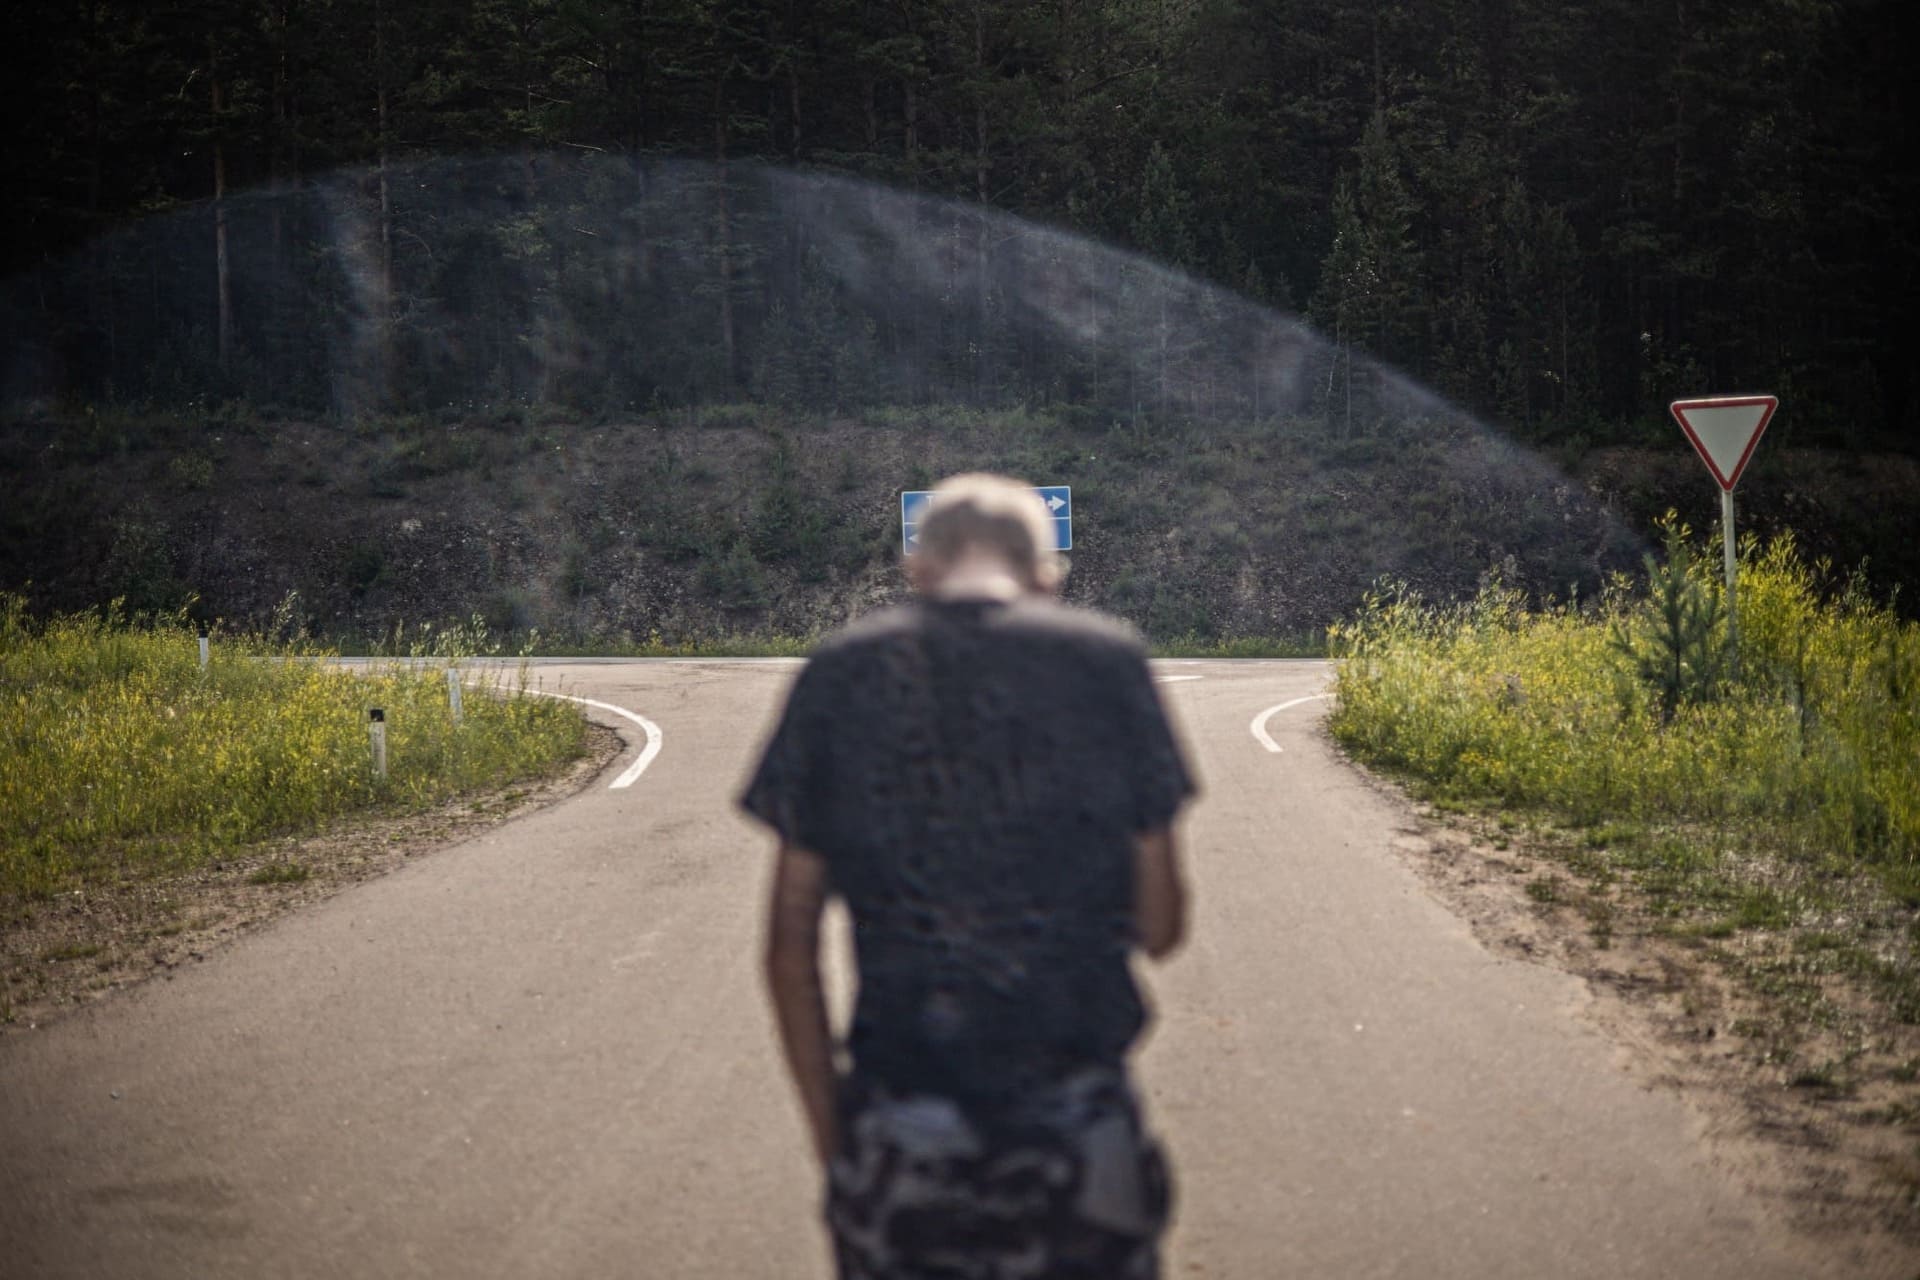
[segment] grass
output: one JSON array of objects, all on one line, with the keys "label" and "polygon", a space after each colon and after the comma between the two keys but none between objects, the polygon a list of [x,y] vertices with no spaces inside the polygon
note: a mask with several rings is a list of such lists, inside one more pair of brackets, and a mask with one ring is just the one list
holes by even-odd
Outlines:
[{"label": "grass", "polygon": [[1650,927],[1722,952],[1753,988],[1799,1010],[1787,1018],[1827,1018],[1818,979],[1837,972],[1862,981],[1886,1016],[1920,1023],[1920,629],[1798,553],[1790,536],[1741,549],[1737,664],[1725,662],[1728,633],[1718,561],[1671,520],[1666,563],[1650,562],[1645,585],[1617,577],[1598,600],[1536,608],[1496,583],[1469,603],[1440,608],[1390,584],[1372,594],[1362,612],[1330,633],[1339,669],[1330,729],[1355,757],[1404,777],[1444,812],[1525,818],[1547,833],[1534,841],[1572,874],[1528,884],[1536,902],[1573,904],[1610,931],[1618,898],[1644,912]]},{"label": "grass", "polygon": [[[257,636],[215,634],[207,668],[198,664],[196,636],[181,614],[135,620],[112,608],[35,622],[18,596],[0,594],[0,903],[48,898],[74,884],[191,868],[270,835],[311,830],[348,810],[415,810],[466,793],[549,771],[583,749],[584,719],[569,703],[508,692],[466,698],[464,723],[453,724],[444,668],[463,654],[459,632],[416,645],[416,656],[440,661],[398,662],[346,671],[324,662],[329,651],[276,644]],[[372,772],[367,721],[372,706],[386,713],[389,772],[383,780]],[[306,869],[285,864],[259,883],[294,883]]]},{"label": "grass", "polygon": [[[1556,607],[1530,612],[1516,593],[1492,586],[1467,605],[1439,609],[1392,590],[1374,594],[1362,615],[1332,632],[1340,667],[1332,726],[1342,742],[1369,760],[1404,770],[1450,793],[1514,808],[1547,810],[1590,831],[1595,847],[1634,842],[1638,823],[1702,824],[1755,839],[1777,854],[1872,869],[1904,893],[1920,860],[1920,627],[1853,593],[1825,598],[1787,539],[1762,551],[1749,544],[1741,573],[1740,675],[1690,693],[1666,715],[1661,694],[1616,652],[1642,605],[1622,582],[1592,608]],[[1694,585],[1710,595],[1719,585],[1702,568]],[[1706,643],[1725,645],[1722,627]]]}]

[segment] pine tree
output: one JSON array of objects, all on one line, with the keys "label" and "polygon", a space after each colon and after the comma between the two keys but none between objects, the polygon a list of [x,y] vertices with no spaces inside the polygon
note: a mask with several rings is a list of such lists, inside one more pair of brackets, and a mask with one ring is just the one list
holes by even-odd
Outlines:
[{"label": "pine tree", "polygon": [[[1352,429],[1354,406],[1354,347],[1360,345],[1382,359],[1405,359],[1414,354],[1414,340],[1419,331],[1417,263],[1411,238],[1414,205],[1398,173],[1398,154],[1388,134],[1384,115],[1376,115],[1356,152],[1356,167],[1338,181],[1333,200],[1334,241],[1322,266],[1320,288],[1311,313],[1335,343],[1326,392],[1327,411]],[[1358,387],[1364,402],[1374,380],[1364,374]]]}]

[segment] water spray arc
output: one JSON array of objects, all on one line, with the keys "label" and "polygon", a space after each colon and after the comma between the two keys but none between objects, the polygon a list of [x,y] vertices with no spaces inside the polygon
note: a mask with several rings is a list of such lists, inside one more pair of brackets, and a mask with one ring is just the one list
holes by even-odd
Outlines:
[{"label": "water spray arc", "polygon": [[[1107,415],[1216,419],[1286,416],[1327,410],[1324,371],[1345,357],[1300,321],[1141,256],[978,205],[812,172],[678,160],[632,163],[594,155],[423,160],[319,178],[296,189],[221,193],[223,287],[210,289],[196,214],[165,215],[119,230],[74,260],[8,283],[1,312],[7,400],[243,398],[312,412],[418,411],[473,401],[561,402],[592,410],[756,398],[831,410],[895,403],[1062,404]],[[1440,400],[1384,366],[1354,372],[1354,392],[1375,415],[1446,412]]]},{"label": "water spray arc", "polygon": [[[1450,591],[1471,591],[1481,570],[1511,560],[1529,584],[1562,593],[1576,579],[1584,592],[1639,551],[1600,504],[1546,463],[1398,371],[1326,339],[1302,320],[1143,256],[995,209],[819,172],[575,153],[417,160],[323,177],[297,188],[224,194],[234,347],[224,370],[210,335],[220,310],[198,213],[164,215],[117,231],[73,260],[0,285],[0,399],[16,408],[126,399],[191,407],[233,402],[347,423],[395,414],[430,423],[537,420],[546,409],[609,422],[748,403],[811,422],[897,415],[904,405],[1045,413],[1064,438],[1037,466],[1047,483],[1078,483],[1097,501],[1099,453],[1143,469],[1184,467],[1188,455],[1237,441],[1285,452],[1287,439],[1314,435],[1303,471],[1221,474],[1210,497],[1164,517],[1234,547],[1241,512],[1273,488],[1301,488],[1338,514],[1343,484],[1324,475],[1329,453],[1346,469],[1394,469],[1426,499],[1423,522],[1373,533],[1401,549],[1365,552],[1346,572],[1363,579],[1444,560]],[[1355,537],[1330,517],[1301,537]]]}]

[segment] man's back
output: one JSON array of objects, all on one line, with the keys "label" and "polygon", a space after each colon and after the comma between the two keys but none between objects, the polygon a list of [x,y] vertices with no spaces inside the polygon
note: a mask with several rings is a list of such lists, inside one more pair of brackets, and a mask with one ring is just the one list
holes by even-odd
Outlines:
[{"label": "man's back", "polygon": [[894,1086],[988,1100],[1083,1065],[1117,1063],[1141,1028],[1144,1013],[1125,961],[1133,936],[1132,861],[1136,834],[1169,821],[1190,788],[1132,633],[1100,617],[1043,601],[923,601],[872,616],[821,650],[797,685],[780,735],[747,796],[749,807],[773,821],[786,805],[800,842],[826,859],[831,887],[845,897],[854,918],[861,994],[849,1043],[856,1067]]},{"label": "man's back", "polygon": [[[1123,1060],[1144,1019],[1127,961],[1133,945],[1160,959],[1181,942],[1187,909],[1171,821],[1192,788],[1133,632],[1051,601],[1065,565],[1054,552],[1052,520],[1031,489],[1007,478],[971,474],[942,483],[905,567],[922,600],[866,619],[823,647],[802,673],[742,802],[780,835],[770,896],[765,971],[783,1048],[827,1182],[825,1213],[841,1280],[926,1280],[963,1274],[1045,1275],[1060,1280],[1153,1280],[1171,1197],[1166,1164],[1141,1115]],[[852,909],[860,986],[846,1064],[835,1049],[819,969],[821,911],[836,891]]]}]

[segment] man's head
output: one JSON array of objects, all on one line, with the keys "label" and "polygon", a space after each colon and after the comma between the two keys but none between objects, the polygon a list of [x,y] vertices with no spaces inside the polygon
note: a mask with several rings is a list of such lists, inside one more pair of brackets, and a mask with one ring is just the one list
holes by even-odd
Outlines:
[{"label": "man's head", "polygon": [[1056,549],[1054,523],[1041,499],[1029,486],[1005,477],[980,472],[953,476],[934,488],[930,509],[919,524],[918,551],[908,559],[909,572],[916,589],[932,594],[962,575],[977,575],[997,568],[1030,593],[1049,593],[1057,588],[1065,570]]}]

